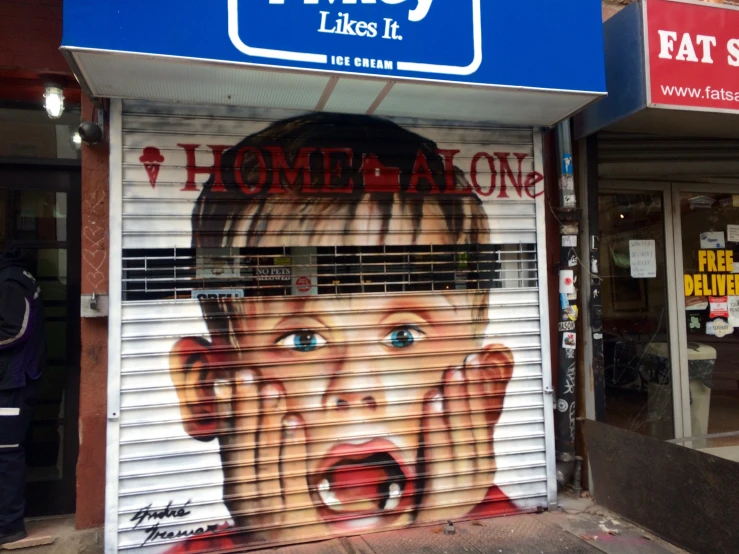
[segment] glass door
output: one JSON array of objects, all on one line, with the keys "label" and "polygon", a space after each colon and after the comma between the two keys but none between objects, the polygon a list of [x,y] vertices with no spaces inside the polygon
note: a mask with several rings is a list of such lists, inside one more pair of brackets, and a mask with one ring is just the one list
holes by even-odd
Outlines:
[{"label": "glass door", "polygon": [[683,422],[683,436],[691,439],[681,443],[722,457],[739,461],[739,187],[698,185],[674,185],[673,201],[676,208],[675,235],[677,270],[680,278],[678,303],[680,314],[680,355]]},{"label": "glass door", "polygon": [[605,386],[605,423],[661,439],[672,439],[681,424],[680,403],[675,401],[674,385],[679,374],[673,361],[676,357],[674,319],[669,300],[674,293],[673,258],[667,255],[672,246],[671,199],[667,185],[646,183],[632,184],[619,183],[617,189],[601,188],[599,195],[601,301],[602,307]]},{"label": "glass door", "polygon": [[42,289],[47,336],[47,368],[41,382],[27,444],[28,483],[27,488],[27,516],[37,516],[73,513],[75,509],[75,473],[78,444],[77,420],[78,415],[79,366],[80,230],[80,173],[78,167],[0,166],[0,250],[12,244],[22,248],[30,254],[34,262],[33,272]]}]

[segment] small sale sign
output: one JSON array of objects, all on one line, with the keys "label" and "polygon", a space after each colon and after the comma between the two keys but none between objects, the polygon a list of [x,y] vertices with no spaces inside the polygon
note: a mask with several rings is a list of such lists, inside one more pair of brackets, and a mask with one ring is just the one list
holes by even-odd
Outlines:
[{"label": "small sale sign", "polygon": [[672,107],[714,111],[729,111],[739,113],[739,10],[728,6],[687,0],[646,0],[644,4],[647,39],[647,55],[649,79],[650,106]]}]

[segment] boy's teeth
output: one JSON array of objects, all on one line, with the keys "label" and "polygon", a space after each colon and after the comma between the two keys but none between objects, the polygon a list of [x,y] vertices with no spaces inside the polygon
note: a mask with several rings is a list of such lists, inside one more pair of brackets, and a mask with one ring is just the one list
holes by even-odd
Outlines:
[{"label": "boy's teeth", "polygon": [[396,509],[399,506],[400,502],[400,498],[398,495],[397,497],[393,497],[388,500],[385,505],[384,510],[385,511]]},{"label": "boy's teeth", "polygon": [[336,507],[341,506],[341,502],[337,499],[334,493],[331,489],[329,481],[325,478],[319,485],[318,489],[321,499],[327,506],[332,507]]},{"label": "boy's teeth", "polygon": [[394,498],[399,498],[401,494],[400,486],[396,483],[392,483],[389,488],[389,496],[391,499]]},{"label": "boy's teeth", "polygon": [[388,494],[388,498],[383,509],[385,511],[394,509],[398,507],[400,503],[401,493],[401,489],[398,483],[392,483],[389,488]]},{"label": "boy's teeth", "polygon": [[[318,486],[318,493],[323,503],[327,506],[337,511],[345,511],[341,501],[337,498],[335,494],[331,489],[331,485],[328,479],[323,479]],[[402,495],[402,491],[401,487],[397,482],[392,482],[388,489],[388,494],[383,507],[380,503],[381,510],[385,511],[395,509],[399,506]],[[360,506],[351,506],[350,509],[356,509]]]}]

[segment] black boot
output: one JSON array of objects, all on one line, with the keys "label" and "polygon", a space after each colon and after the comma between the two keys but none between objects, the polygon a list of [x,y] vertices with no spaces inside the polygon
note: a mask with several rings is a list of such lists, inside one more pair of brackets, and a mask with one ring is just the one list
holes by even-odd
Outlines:
[{"label": "black boot", "polygon": [[0,546],[16,542],[21,540],[27,537],[27,533],[24,527],[22,527],[19,529],[0,532]]}]

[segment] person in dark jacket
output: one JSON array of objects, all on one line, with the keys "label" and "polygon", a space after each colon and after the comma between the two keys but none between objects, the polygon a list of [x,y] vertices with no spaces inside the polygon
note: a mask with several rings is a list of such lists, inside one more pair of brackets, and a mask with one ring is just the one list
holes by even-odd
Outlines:
[{"label": "person in dark jacket", "polygon": [[34,395],[35,384],[43,373],[46,357],[44,323],[40,288],[29,270],[29,260],[22,250],[10,247],[0,255],[0,546],[23,539],[27,536],[24,525],[26,468],[24,444],[31,418],[31,402]]}]

